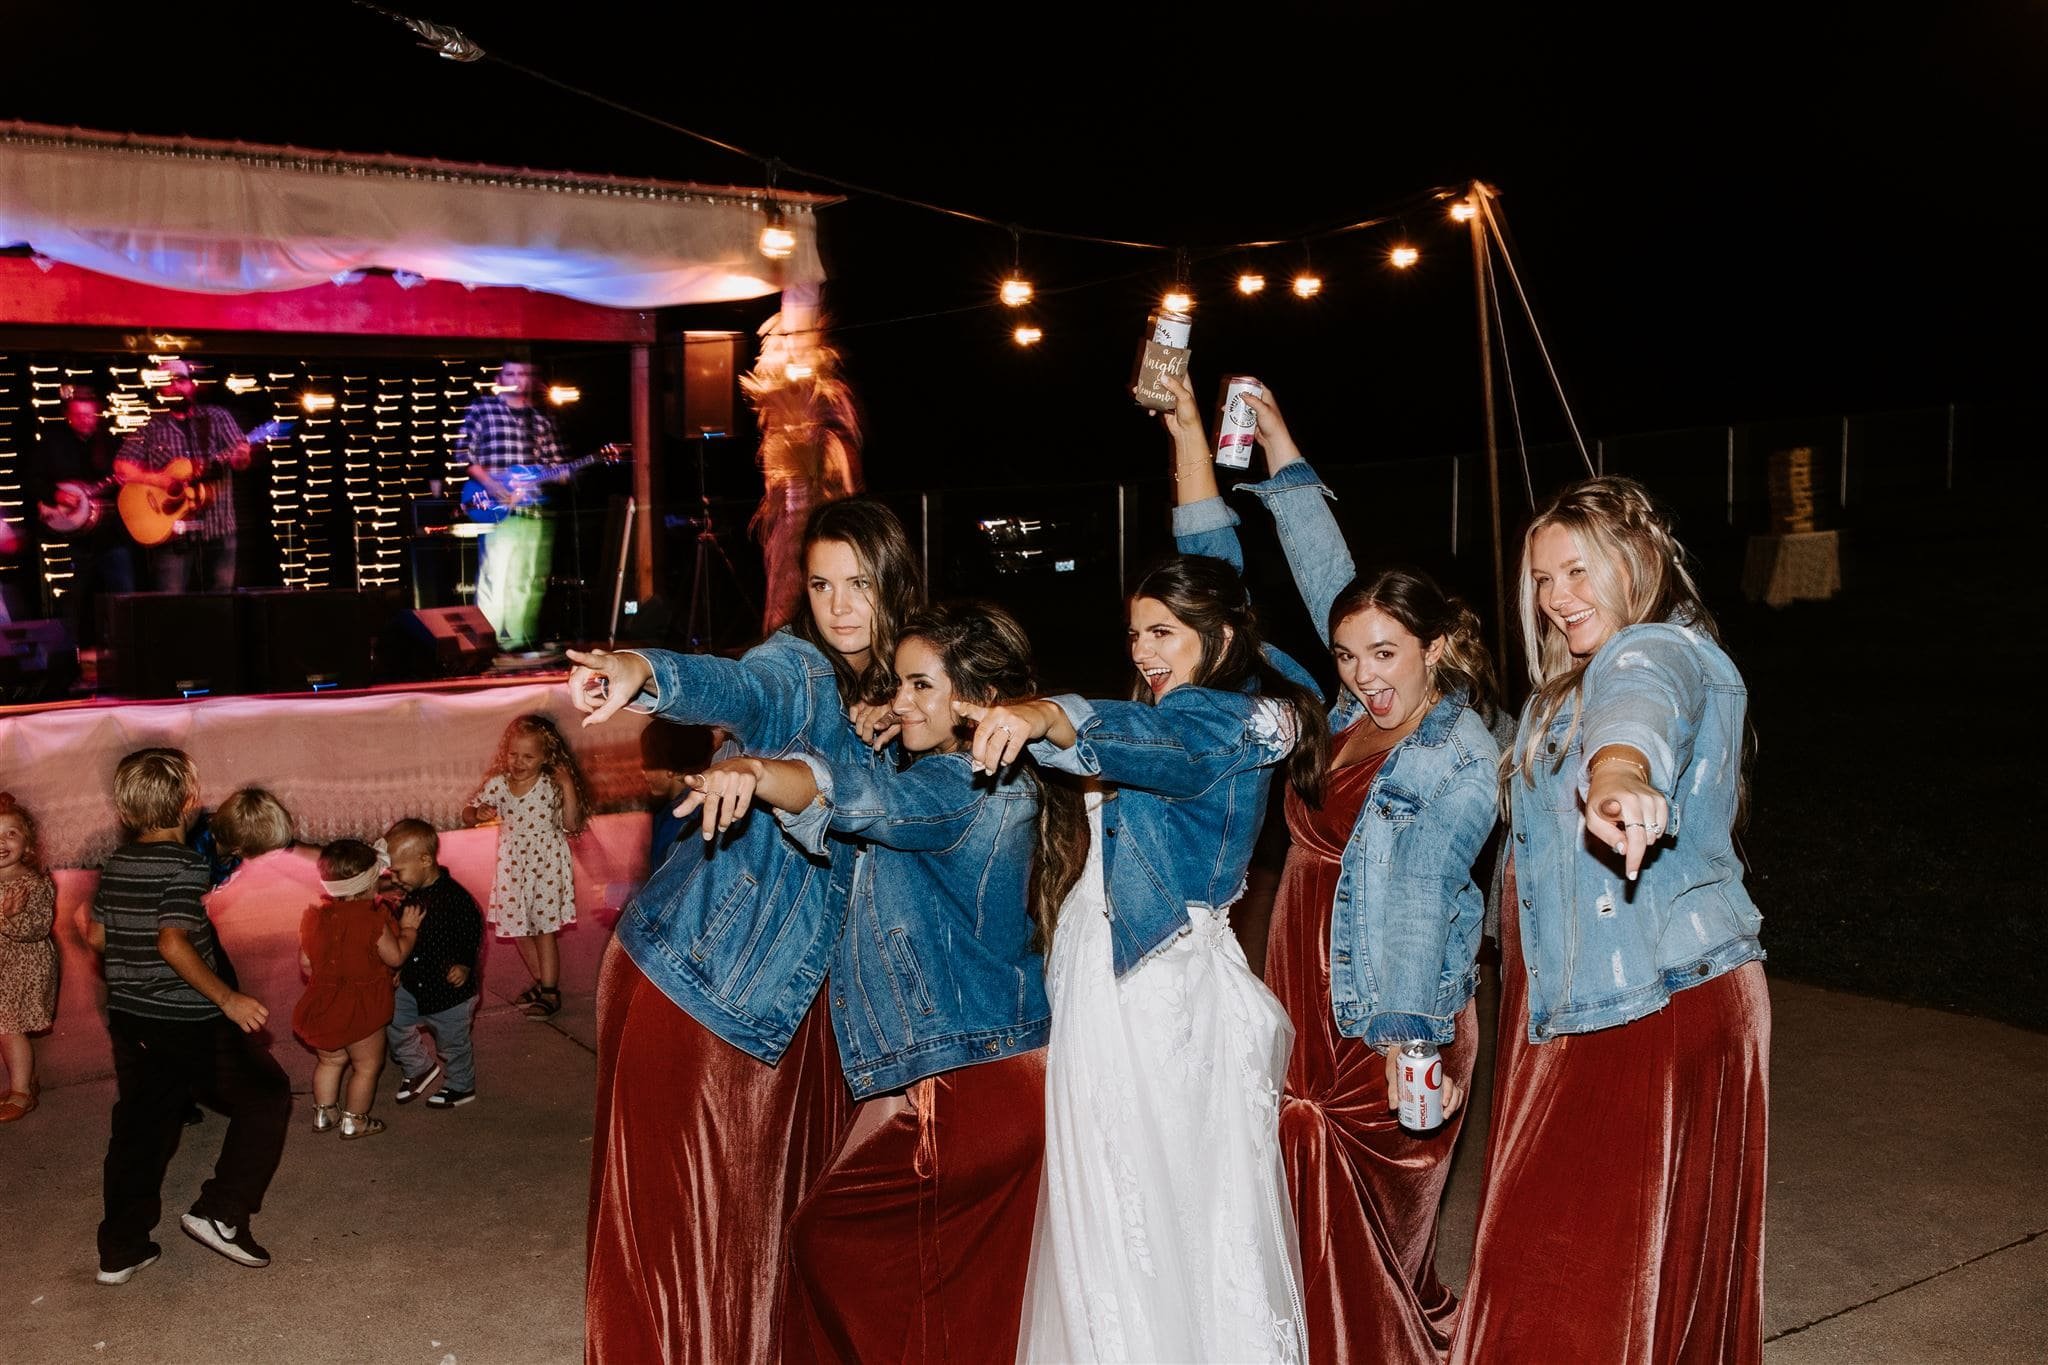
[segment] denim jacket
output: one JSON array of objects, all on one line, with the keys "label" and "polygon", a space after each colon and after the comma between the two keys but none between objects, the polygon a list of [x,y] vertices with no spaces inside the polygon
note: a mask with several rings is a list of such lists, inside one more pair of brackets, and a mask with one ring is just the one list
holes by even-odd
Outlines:
[{"label": "denim jacket", "polygon": [[[1757,938],[1761,918],[1746,890],[1731,838],[1739,791],[1747,689],[1732,662],[1712,640],[1675,620],[1624,628],[1601,646],[1584,673],[1578,712],[1568,700],[1540,740],[1532,788],[1519,770],[1511,781],[1513,842],[1523,955],[1527,965],[1530,1042],[1614,1026],[1657,1011],[1678,991],[1765,956]],[[1667,838],[1652,848],[1635,883],[1627,880],[1618,855],[1593,845],[1579,824],[1591,756],[1607,745],[1628,745],[1648,758],[1651,782],[1669,801]],[[1536,717],[1525,707],[1515,753],[1520,763]]]},{"label": "denim jacket", "polygon": [[807,754],[821,797],[802,811],[778,816],[793,839],[814,854],[844,840],[855,846],[848,907],[827,980],[831,1014],[847,1081],[856,1099],[864,1100],[950,1069],[1008,1058],[1046,1045],[1051,1026],[1042,955],[1030,947],[1033,930],[1029,893],[1037,837],[1038,787],[1030,765],[1016,765],[1002,782],[974,774],[965,753],[926,754],[901,772],[880,764],[831,764]]},{"label": "denim jacket", "polygon": [[1105,876],[1116,972],[1120,977],[1151,952],[1190,929],[1189,907],[1223,910],[1240,898],[1266,806],[1273,768],[1291,752],[1297,736],[1293,717],[1284,705],[1255,694],[1182,685],[1156,702],[1088,701],[1072,695],[1048,698],[1064,710],[1078,737],[1069,749],[1038,739],[1029,748],[1043,768],[1096,777],[1114,785],[1101,806]]},{"label": "denim jacket", "polygon": [[[844,904],[829,887],[852,863],[852,850],[840,844],[827,855],[806,852],[786,838],[773,818],[748,818],[713,843],[684,838],[625,907],[615,932],[624,952],[673,1003],[725,1041],[769,1064],[777,1062],[818,991],[827,971]],[[789,757],[808,750],[857,764],[866,753],[844,715],[832,667],[815,648],[784,629],[737,659],[646,650],[654,681],[633,704],[668,722],[722,726],[760,757]]]},{"label": "denim jacket", "polygon": [[[1456,1018],[1477,989],[1475,959],[1485,917],[1485,897],[1472,872],[1496,823],[1498,745],[1462,693],[1440,700],[1383,761],[1345,845],[1330,925],[1331,1005],[1339,1032],[1378,1046],[1425,1038],[1443,1045],[1454,1040]],[[1298,590],[1326,644],[1329,608],[1354,575],[1353,559],[1327,504],[1328,491],[1305,461],[1287,465],[1268,481],[1242,486],[1260,498],[1271,513]],[[1175,508],[1174,527],[1179,549],[1242,563],[1236,515],[1217,497]],[[1355,698],[1340,686],[1330,717],[1331,733],[1340,734],[1366,714]]]}]

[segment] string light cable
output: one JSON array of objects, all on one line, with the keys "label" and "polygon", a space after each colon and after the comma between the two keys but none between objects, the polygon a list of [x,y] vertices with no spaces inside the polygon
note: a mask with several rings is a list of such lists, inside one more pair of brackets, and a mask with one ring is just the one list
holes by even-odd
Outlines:
[{"label": "string light cable", "polygon": [[1493,204],[1492,193],[1478,193],[1474,195],[1479,213],[1488,228],[1519,299],[1579,454],[1590,476],[1596,473],[1584,439],[1536,318],[1534,311],[1520,278]]},{"label": "string light cable", "polygon": [[[665,118],[488,51],[456,29],[411,17],[367,0],[349,0],[354,5],[394,21],[421,36],[420,46],[457,61],[486,61],[553,88],[757,164],[766,173],[779,172],[824,184],[845,192],[992,228],[1006,233],[1085,244],[1166,253],[1189,250],[1178,244],[1129,239],[1021,224],[938,203],[787,162]],[[1205,245],[1190,249],[1200,259],[1234,250],[1252,250],[1292,245],[1309,238],[1327,238],[1367,230],[1397,219],[1402,211],[1416,202],[1455,199],[1463,190],[1438,187],[1409,196],[1395,209],[1360,219],[1340,221],[1277,238]]]},{"label": "string light cable", "polygon": [[1514,427],[1519,461],[1529,507],[1532,513],[1537,509],[1525,432],[1520,414],[1518,392],[1515,384],[1510,353],[1497,284],[1497,274],[1489,258],[1482,261],[1482,271],[1491,305],[1493,325]]}]

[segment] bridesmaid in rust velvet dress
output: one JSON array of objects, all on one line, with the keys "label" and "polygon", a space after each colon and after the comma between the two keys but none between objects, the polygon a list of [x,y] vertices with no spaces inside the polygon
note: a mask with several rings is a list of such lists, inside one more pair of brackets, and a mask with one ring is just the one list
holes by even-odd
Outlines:
[{"label": "bridesmaid in rust velvet dress", "polygon": [[[789,1218],[838,1149],[853,1115],[821,988],[845,914],[852,852],[810,856],[767,818],[739,822],[715,842],[675,849],[623,910],[599,976],[597,1105],[587,1237],[585,1356],[588,1362],[694,1361],[770,1365],[785,1359],[780,1335]],[[852,763],[868,753],[845,709],[892,690],[896,626],[922,602],[922,581],[903,527],[881,503],[855,497],[815,508],[803,536],[807,609],[740,659],[661,652],[573,652],[572,701],[595,724],[631,704],[651,708],[660,722],[719,725],[748,751],[772,756],[805,750]]]},{"label": "bridesmaid in rust velvet dress", "polygon": [[[1333,759],[1320,808],[1290,793],[1285,807],[1292,841],[1271,920],[1265,977],[1296,1026],[1279,1133],[1301,1238],[1308,1340],[1314,1361],[1435,1362],[1449,1343],[1458,1304],[1434,1271],[1437,1218],[1477,1051],[1473,966],[1483,918],[1483,896],[1472,872],[1495,825],[1497,747],[1481,717],[1493,675],[1474,614],[1419,571],[1393,570],[1361,582],[1318,482],[1267,396],[1254,400],[1272,477],[1248,488],[1268,506],[1304,601],[1330,644],[1344,690],[1331,713]],[[1408,1134],[1396,1119],[1393,1056],[1410,1040],[1435,1041],[1444,1056],[1446,1122],[1430,1135]],[[1175,529],[1182,550],[1239,559],[1234,517],[1214,494],[1214,479],[1183,468]]]},{"label": "bridesmaid in rust velvet dress", "polygon": [[1522,555],[1521,623],[1534,694],[1525,708],[1504,784],[1512,807],[1512,857],[1502,909],[1502,991],[1490,1151],[1474,1262],[1452,1356],[1453,1361],[1725,1362],[1759,1360],[1770,1022],[1755,910],[1731,839],[1742,798],[1746,689],[1699,598],[1667,520],[1635,482],[1601,477],[1569,488],[1530,525]]}]

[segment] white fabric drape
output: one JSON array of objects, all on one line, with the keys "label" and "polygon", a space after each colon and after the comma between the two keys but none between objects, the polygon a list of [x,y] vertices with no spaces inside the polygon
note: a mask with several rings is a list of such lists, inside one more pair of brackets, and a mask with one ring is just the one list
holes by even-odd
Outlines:
[{"label": "white fabric drape", "polygon": [[192,292],[242,293],[290,290],[321,284],[346,271],[379,268],[467,284],[524,287],[613,308],[643,308],[752,298],[823,279],[812,212],[802,196],[786,197],[781,210],[796,243],[788,259],[772,262],[758,251],[765,206],[746,192],[620,182],[225,144],[165,143],[0,123],[0,246],[25,244],[51,259],[139,283]]},{"label": "white fabric drape", "polygon": [[340,837],[375,839],[398,818],[422,818],[444,829],[458,826],[466,799],[478,788],[510,720],[530,712],[548,713],[571,746],[599,808],[638,807],[646,801],[638,738],[648,720],[631,712],[586,730],[560,681],[480,687],[461,691],[424,690],[333,696],[222,698],[190,702],[79,707],[0,717],[0,790],[7,790],[37,819],[44,863],[60,867],[95,866],[120,840],[110,785],[119,759],[137,749],[159,745],[184,749],[197,764],[204,808],[212,809],[234,789],[259,785],[273,791],[294,815],[302,839],[320,844]]}]

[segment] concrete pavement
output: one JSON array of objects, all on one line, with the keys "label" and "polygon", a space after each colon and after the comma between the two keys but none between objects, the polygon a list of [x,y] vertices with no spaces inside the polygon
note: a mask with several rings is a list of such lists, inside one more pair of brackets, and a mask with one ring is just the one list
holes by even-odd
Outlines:
[{"label": "concrete pavement", "polygon": [[[277,1020],[275,1051],[302,1091],[283,1165],[255,1229],[276,1260],[264,1271],[242,1270],[181,1235],[174,1220],[203,1178],[225,1124],[215,1115],[188,1134],[165,1185],[164,1258],[118,1289],[94,1283],[93,1233],[112,1088],[94,974],[70,950],[59,1030],[39,1044],[47,1089],[35,1114],[0,1131],[0,1187],[8,1235],[0,1238],[0,1359],[15,1362],[568,1362],[580,1359],[582,1248],[595,1064],[594,977],[606,936],[602,907],[638,874],[644,817],[605,817],[578,856],[587,905],[581,925],[564,936],[566,1009],[551,1021],[527,1021],[504,1002],[525,985],[515,954],[495,943],[486,968],[487,1005],[478,1021],[479,1102],[445,1114],[390,1102],[396,1078],[387,1070],[376,1112],[392,1126],[382,1137],[350,1144],[309,1131],[310,1057]],[[2048,1360],[2047,1037],[1975,1020],[1773,980],[1775,1025],[1766,1325],[1769,1364]],[[311,870],[276,858],[248,870],[225,895],[217,919],[244,976],[285,1016],[297,992],[293,938]],[[1447,1280],[1463,1283],[1478,1197],[1486,1084],[1446,1201],[1441,1261]],[[446,860],[471,887],[488,888],[490,833],[446,835]],[[90,878],[65,875],[65,911],[89,892]],[[1940,1086],[1959,1058],[1972,1085]]]}]

